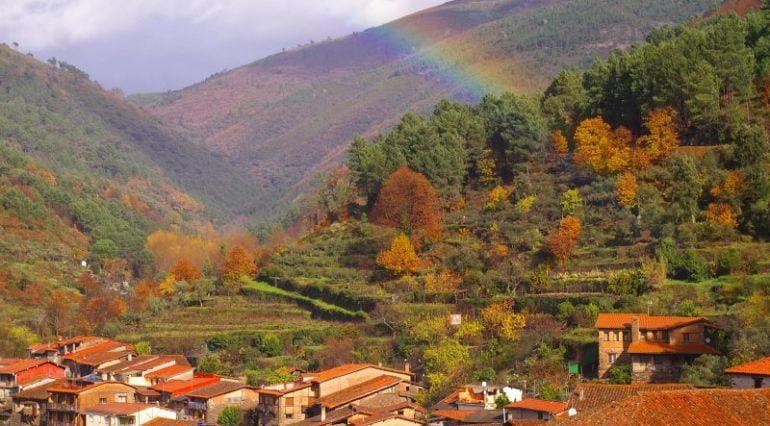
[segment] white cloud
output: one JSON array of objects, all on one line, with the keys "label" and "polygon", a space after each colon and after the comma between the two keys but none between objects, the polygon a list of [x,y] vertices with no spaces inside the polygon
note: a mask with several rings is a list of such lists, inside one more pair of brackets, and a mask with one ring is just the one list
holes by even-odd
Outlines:
[{"label": "white cloud", "polygon": [[[287,0],[280,1],[270,0],[253,1],[245,0],[223,0],[213,5],[206,0],[127,0],[119,2],[112,0],[0,0],[0,36],[7,41],[17,41],[29,49],[47,49],[58,46],[79,44],[100,38],[129,33],[147,19],[159,19],[184,24],[203,24],[219,30],[231,32],[230,38],[239,34],[259,35],[261,28],[270,29],[282,28],[284,33],[310,31],[315,27],[327,27],[341,24],[358,29],[384,23],[414,11],[441,3],[440,0]],[[167,30],[173,33],[174,27]]]},{"label": "white cloud", "polygon": [[342,36],[387,22],[410,13],[442,3],[447,0],[122,0],[0,0],[0,42],[18,42],[22,51],[29,51],[43,58],[54,56],[79,66],[108,87],[120,87],[129,92],[177,88],[197,81],[212,73],[256,60],[266,55],[310,41]]}]

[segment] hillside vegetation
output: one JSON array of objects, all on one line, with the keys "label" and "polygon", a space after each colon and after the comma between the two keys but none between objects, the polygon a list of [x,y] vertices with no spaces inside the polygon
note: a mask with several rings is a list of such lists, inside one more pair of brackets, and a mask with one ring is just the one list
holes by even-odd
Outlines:
[{"label": "hillside vegetation", "polygon": [[606,56],[612,49],[639,43],[651,29],[702,15],[713,3],[703,0],[645,2],[630,0],[608,3],[596,0],[551,1],[509,0],[501,1],[455,1],[339,40],[316,42],[280,53],[228,72],[215,75],[198,84],[175,92],[133,98],[162,120],[200,144],[229,155],[241,170],[253,173],[260,180],[261,214],[281,211],[314,182],[317,173],[328,171],[341,160],[354,135],[373,135],[395,124],[404,111],[426,112],[442,98],[476,102],[485,92],[533,93],[544,88],[554,74],[565,67],[589,65],[594,58]]}]

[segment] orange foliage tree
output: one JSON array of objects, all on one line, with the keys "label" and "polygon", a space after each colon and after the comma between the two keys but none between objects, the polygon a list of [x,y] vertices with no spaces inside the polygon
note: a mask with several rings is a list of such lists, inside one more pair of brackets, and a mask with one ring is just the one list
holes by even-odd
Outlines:
[{"label": "orange foliage tree", "polygon": [[638,187],[637,179],[632,172],[628,171],[619,177],[616,187],[615,194],[620,204],[627,208],[633,208],[636,204],[636,196]]},{"label": "orange foliage tree", "polygon": [[734,229],[737,225],[737,215],[731,206],[725,203],[712,203],[707,206],[706,215],[706,219],[708,224],[713,227],[718,228]]},{"label": "orange foliage tree", "polygon": [[223,270],[222,271],[222,276],[225,281],[237,280],[244,276],[254,276],[257,272],[257,266],[254,257],[247,252],[242,246],[235,246],[228,252]]},{"label": "orange foliage tree", "polygon": [[560,221],[560,226],[549,235],[548,242],[548,248],[550,252],[554,257],[559,265],[564,265],[572,252],[576,246],[581,233],[582,226],[580,220],[573,216],[567,216]]},{"label": "orange foliage tree", "polygon": [[173,266],[169,272],[178,281],[182,281],[193,282],[203,277],[200,271],[193,263],[186,259],[182,259]]},{"label": "orange foliage tree", "polygon": [[439,199],[434,188],[425,176],[403,167],[391,174],[380,191],[371,213],[372,222],[382,225],[410,230],[416,233],[423,233],[428,239],[435,240],[440,237],[441,217],[441,209]]},{"label": "orange foliage tree", "polygon": [[558,154],[566,154],[568,151],[568,143],[566,138],[561,130],[557,130],[552,133],[550,138],[551,146],[554,152]]},{"label": "orange foliage tree", "polygon": [[165,271],[169,270],[178,262],[184,258],[199,268],[207,261],[218,263],[221,258],[220,248],[222,244],[213,237],[209,235],[203,236],[196,236],[186,235],[178,232],[165,230],[159,230],[148,236],[145,247],[153,254],[157,268]]},{"label": "orange foliage tree", "polygon": [[160,295],[158,283],[148,277],[136,284],[132,290],[131,296],[129,300],[129,308],[135,312],[140,312],[144,311],[148,298]]},{"label": "orange foliage tree", "polygon": [[745,179],[743,175],[740,171],[730,171],[722,182],[713,187],[710,192],[713,197],[725,200],[735,200],[742,194],[745,189]]},{"label": "orange foliage tree", "polygon": [[647,130],[648,134],[640,137],[637,141],[637,145],[645,152],[651,161],[655,161],[668,156],[672,153],[675,148],[679,146],[679,139],[677,127],[675,121],[678,113],[669,107],[652,110],[644,120],[644,126]]},{"label": "orange foliage tree", "polygon": [[390,248],[379,253],[376,259],[377,264],[383,267],[394,274],[401,275],[412,273],[418,269],[420,261],[408,236],[402,233],[392,240]]},{"label": "orange foliage tree", "polygon": [[100,330],[107,322],[118,320],[124,313],[126,308],[124,303],[116,295],[106,292],[100,292],[87,298],[81,306],[79,312],[79,324],[82,332],[87,333]]}]

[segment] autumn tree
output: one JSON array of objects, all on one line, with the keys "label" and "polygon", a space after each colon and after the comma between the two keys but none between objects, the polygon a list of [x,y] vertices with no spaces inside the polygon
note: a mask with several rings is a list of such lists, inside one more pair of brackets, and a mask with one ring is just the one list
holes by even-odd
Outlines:
[{"label": "autumn tree", "polygon": [[575,153],[575,162],[580,165],[588,167],[598,174],[605,175],[610,175],[626,169],[629,165],[630,155],[631,150],[627,140],[627,133],[623,130],[613,132],[611,126],[600,117],[585,119],[575,131],[574,138],[576,144]]},{"label": "autumn tree", "polygon": [[550,252],[554,257],[559,265],[564,265],[572,252],[576,246],[581,233],[581,223],[578,218],[571,216],[567,216],[561,220],[559,227],[551,233],[548,239],[548,248]]},{"label": "autumn tree", "polygon": [[240,288],[240,283],[242,278],[252,276],[257,273],[257,267],[254,258],[245,249],[240,246],[235,246],[228,252],[222,274],[222,279],[226,287],[231,294],[235,293],[236,288]]},{"label": "autumn tree", "polygon": [[562,195],[562,199],[560,203],[561,207],[562,214],[569,216],[573,215],[578,212],[582,206],[582,199],[578,190],[576,189],[571,189],[566,191]]},{"label": "autumn tree", "polygon": [[555,130],[551,135],[550,140],[552,149],[555,153],[560,154],[566,154],[568,151],[568,143],[566,138],[561,130]]},{"label": "autumn tree", "polygon": [[489,210],[496,210],[501,208],[508,203],[508,197],[511,193],[509,191],[501,186],[497,186],[490,191],[487,197],[487,201],[485,207]]},{"label": "autumn tree", "polygon": [[637,140],[637,144],[646,154],[651,161],[655,161],[669,156],[675,148],[679,146],[679,139],[677,127],[675,121],[678,113],[669,107],[652,110],[647,116],[644,121],[644,126],[647,130],[648,134],[642,136]]},{"label": "autumn tree", "polygon": [[320,183],[317,198],[317,204],[323,211],[331,221],[344,220],[348,219],[348,211],[349,205],[355,201],[357,195],[357,191],[349,168],[344,166],[334,170]]},{"label": "autumn tree", "polygon": [[433,241],[440,237],[441,217],[441,209],[439,199],[435,190],[425,176],[404,167],[395,171],[387,180],[380,191],[371,213],[371,218],[374,223],[397,228],[422,234]]},{"label": "autumn tree", "polygon": [[523,315],[515,313],[513,309],[513,303],[509,300],[503,300],[489,305],[481,310],[481,319],[486,329],[501,339],[512,341],[519,339],[519,332],[525,327],[525,319]]},{"label": "autumn tree", "polygon": [[173,276],[176,281],[183,281],[192,282],[203,277],[200,271],[193,263],[186,259],[181,259],[173,266],[169,272]]},{"label": "autumn tree", "polygon": [[734,210],[729,204],[721,203],[712,203],[707,206],[706,215],[707,223],[714,229],[734,229],[737,225],[737,216]]},{"label": "autumn tree", "polygon": [[401,275],[410,274],[416,271],[420,265],[420,261],[408,236],[402,233],[392,240],[390,248],[379,253],[376,260],[377,264],[397,275]]},{"label": "autumn tree", "polygon": [[638,186],[637,180],[634,174],[628,171],[619,177],[616,187],[615,194],[618,201],[621,205],[627,208],[632,208],[637,204],[636,197]]}]

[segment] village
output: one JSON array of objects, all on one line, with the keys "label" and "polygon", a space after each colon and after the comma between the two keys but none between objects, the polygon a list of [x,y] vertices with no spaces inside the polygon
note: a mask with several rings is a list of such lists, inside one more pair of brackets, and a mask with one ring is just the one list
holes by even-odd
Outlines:
[{"label": "village", "polygon": [[[716,424],[766,424],[770,419],[770,358],[728,368],[731,388],[699,388],[678,382],[681,367],[699,355],[719,353],[713,343],[714,325],[705,318],[616,313],[599,315],[595,325],[599,343],[598,377],[591,380],[582,377],[564,402],[541,399],[534,391],[496,383],[471,383],[463,385],[431,407],[422,407],[416,402],[423,387],[408,363],[396,367],[368,364],[344,364],[315,373],[294,369],[292,382],[250,387],[242,379],[197,372],[185,356],[138,354],[133,345],[101,337],[82,336],[29,346],[27,359],[0,358],[0,422],[8,425],[91,426],[185,426],[210,424],[276,426],[373,425],[384,426],[429,425],[434,426],[563,424],[668,424],[711,419]],[[607,384],[608,370],[617,365],[631,365],[632,384]]]}]

